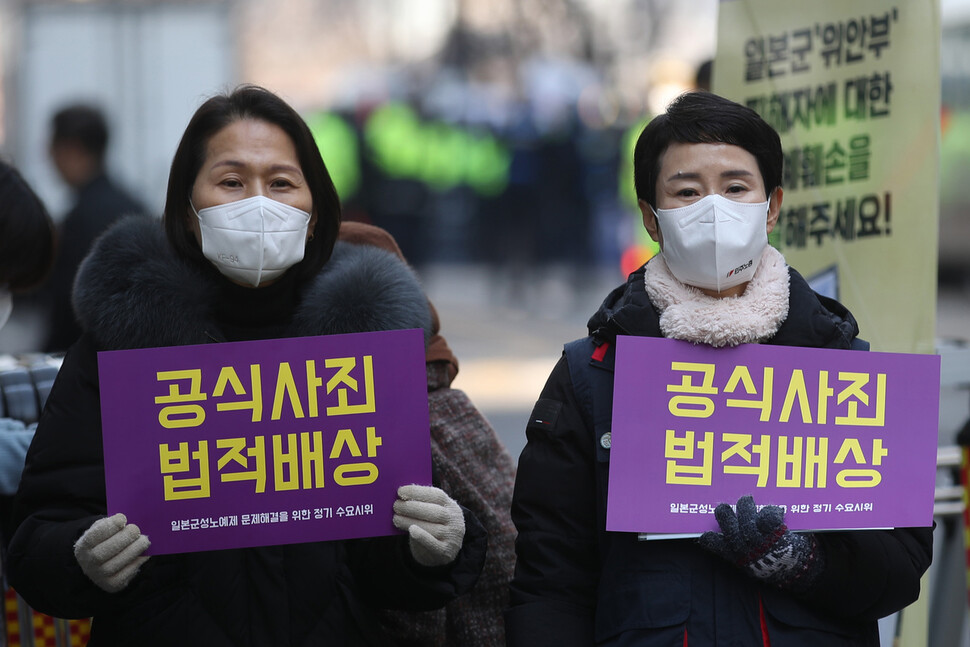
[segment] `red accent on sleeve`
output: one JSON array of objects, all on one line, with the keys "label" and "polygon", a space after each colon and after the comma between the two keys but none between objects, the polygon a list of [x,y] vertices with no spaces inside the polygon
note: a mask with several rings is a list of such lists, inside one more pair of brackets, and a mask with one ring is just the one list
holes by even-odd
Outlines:
[{"label": "red accent on sleeve", "polygon": [[759,594],[759,616],[761,630],[762,634],[763,644],[764,647],[770,647],[770,641],[768,633],[763,602]]}]

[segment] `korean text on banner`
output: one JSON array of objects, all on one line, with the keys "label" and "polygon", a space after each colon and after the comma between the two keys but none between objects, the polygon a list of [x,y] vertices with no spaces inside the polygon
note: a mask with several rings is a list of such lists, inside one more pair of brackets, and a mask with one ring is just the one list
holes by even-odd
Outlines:
[{"label": "korean text on banner", "polygon": [[718,529],[713,510],[720,503],[735,503],[742,495],[753,495],[756,504],[782,506],[788,526],[795,531],[932,525],[935,483],[940,367],[940,356],[789,347],[753,344],[719,349],[663,338],[619,337],[617,347],[607,521],[607,530],[652,533],[697,533]]},{"label": "korean text on banner", "polygon": [[149,553],[160,554],[386,535],[398,532],[392,525],[392,507],[399,485],[432,482],[423,332],[419,330],[395,331],[101,352],[99,364],[108,513],[122,512],[153,541]]},{"label": "korean text on banner", "polygon": [[[713,91],[755,109],[780,134],[784,152],[783,205],[772,240],[817,291],[842,302],[852,311],[875,351],[930,353],[935,351],[935,332],[940,160],[940,0],[819,0],[799,4],[795,13],[789,4],[772,0],[723,0],[719,3],[717,52],[713,70]],[[905,307],[900,307],[900,294],[906,294]]]}]

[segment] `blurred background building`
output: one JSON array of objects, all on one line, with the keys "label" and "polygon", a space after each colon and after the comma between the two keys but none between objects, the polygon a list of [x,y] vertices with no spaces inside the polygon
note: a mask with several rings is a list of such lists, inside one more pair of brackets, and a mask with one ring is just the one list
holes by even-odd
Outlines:
[{"label": "blurred background building", "polygon": [[[370,219],[393,227],[412,261],[483,259],[476,228],[495,231],[487,211],[508,192],[558,200],[540,208],[558,213],[535,217],[586,229],[617,200],[616,173],[617,137],[677,91],[691,85],[695,66],[714,52],[716,0],[530,0],[471,1],[467,0],[333,0],[101,1],[1,0],[0,5],[0,71],[2,75],[0,151],[22,168],[56,215],[70,201],[47,160],[48,116],[65,102],[81,100],[103,106],[116,136],[109,160],[118,177],[157,212],[161,210],[169,161],[187,118],[205,95],[241,82],[259,83],[284,96],[314,124],[351,218]],[[598,254],[614,253],[615,233],[595,236]],[[425,229],[439,238],[414,246],[409,238],[425,241]],[[546,166],[545,157],[557,161],[561,169]],[[538,184],[547,179],[559,185],[547,188]]]}]

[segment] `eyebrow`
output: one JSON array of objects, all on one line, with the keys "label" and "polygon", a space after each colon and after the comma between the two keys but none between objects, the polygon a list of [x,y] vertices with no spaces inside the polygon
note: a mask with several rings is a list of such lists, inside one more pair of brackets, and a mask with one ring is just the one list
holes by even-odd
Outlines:
[{"label": "eyebrow", "polygon": [[[752,177],[755,175],[749,171],[742,169],[738,169],[736,170],[729,170],[725,171],[720,174],[720,178],[729,178]],[[693,172],[678,172],[666,179],[665,181],[699,179],[701,174]]]},{"label": "eyebrow", "polygon": [[[274,164],[269,167],[269,171],[288,171],[302,174],[302,171],[299,167],[287,164]],[[227,166],[235,168],[242,168],[248,165],[240,160],[223,160],[214,164],[212,168],[215,169],[223,166]]]}]

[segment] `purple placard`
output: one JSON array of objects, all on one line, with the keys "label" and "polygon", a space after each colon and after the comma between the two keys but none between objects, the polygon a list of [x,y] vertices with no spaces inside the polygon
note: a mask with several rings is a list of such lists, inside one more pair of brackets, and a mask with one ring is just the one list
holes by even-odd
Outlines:
[{"label": "purple placard", "polygon": [[153,541],[149,553],[160,554],[386,535],[398,532],[391,523],[397,487],[407,483],[431,484],[431,462],[424,338],[422,330],[394,331],[104,352],[98,354],[108,512],[123,512]]},{"label": "purple placard", "polygon": [[758,505],[774,504],[785,508],[787,525],[794,530],[922,526],[932,525],[935,483],[940,374],[940,356],[750,345],[719,349],[663,338],[621,337],[617,340],[613,418],[611,438],[607,530],[652,533],[694,534],[718,528],[712,512],[719,502],[735,503],[740,496],[750,493]]}]

